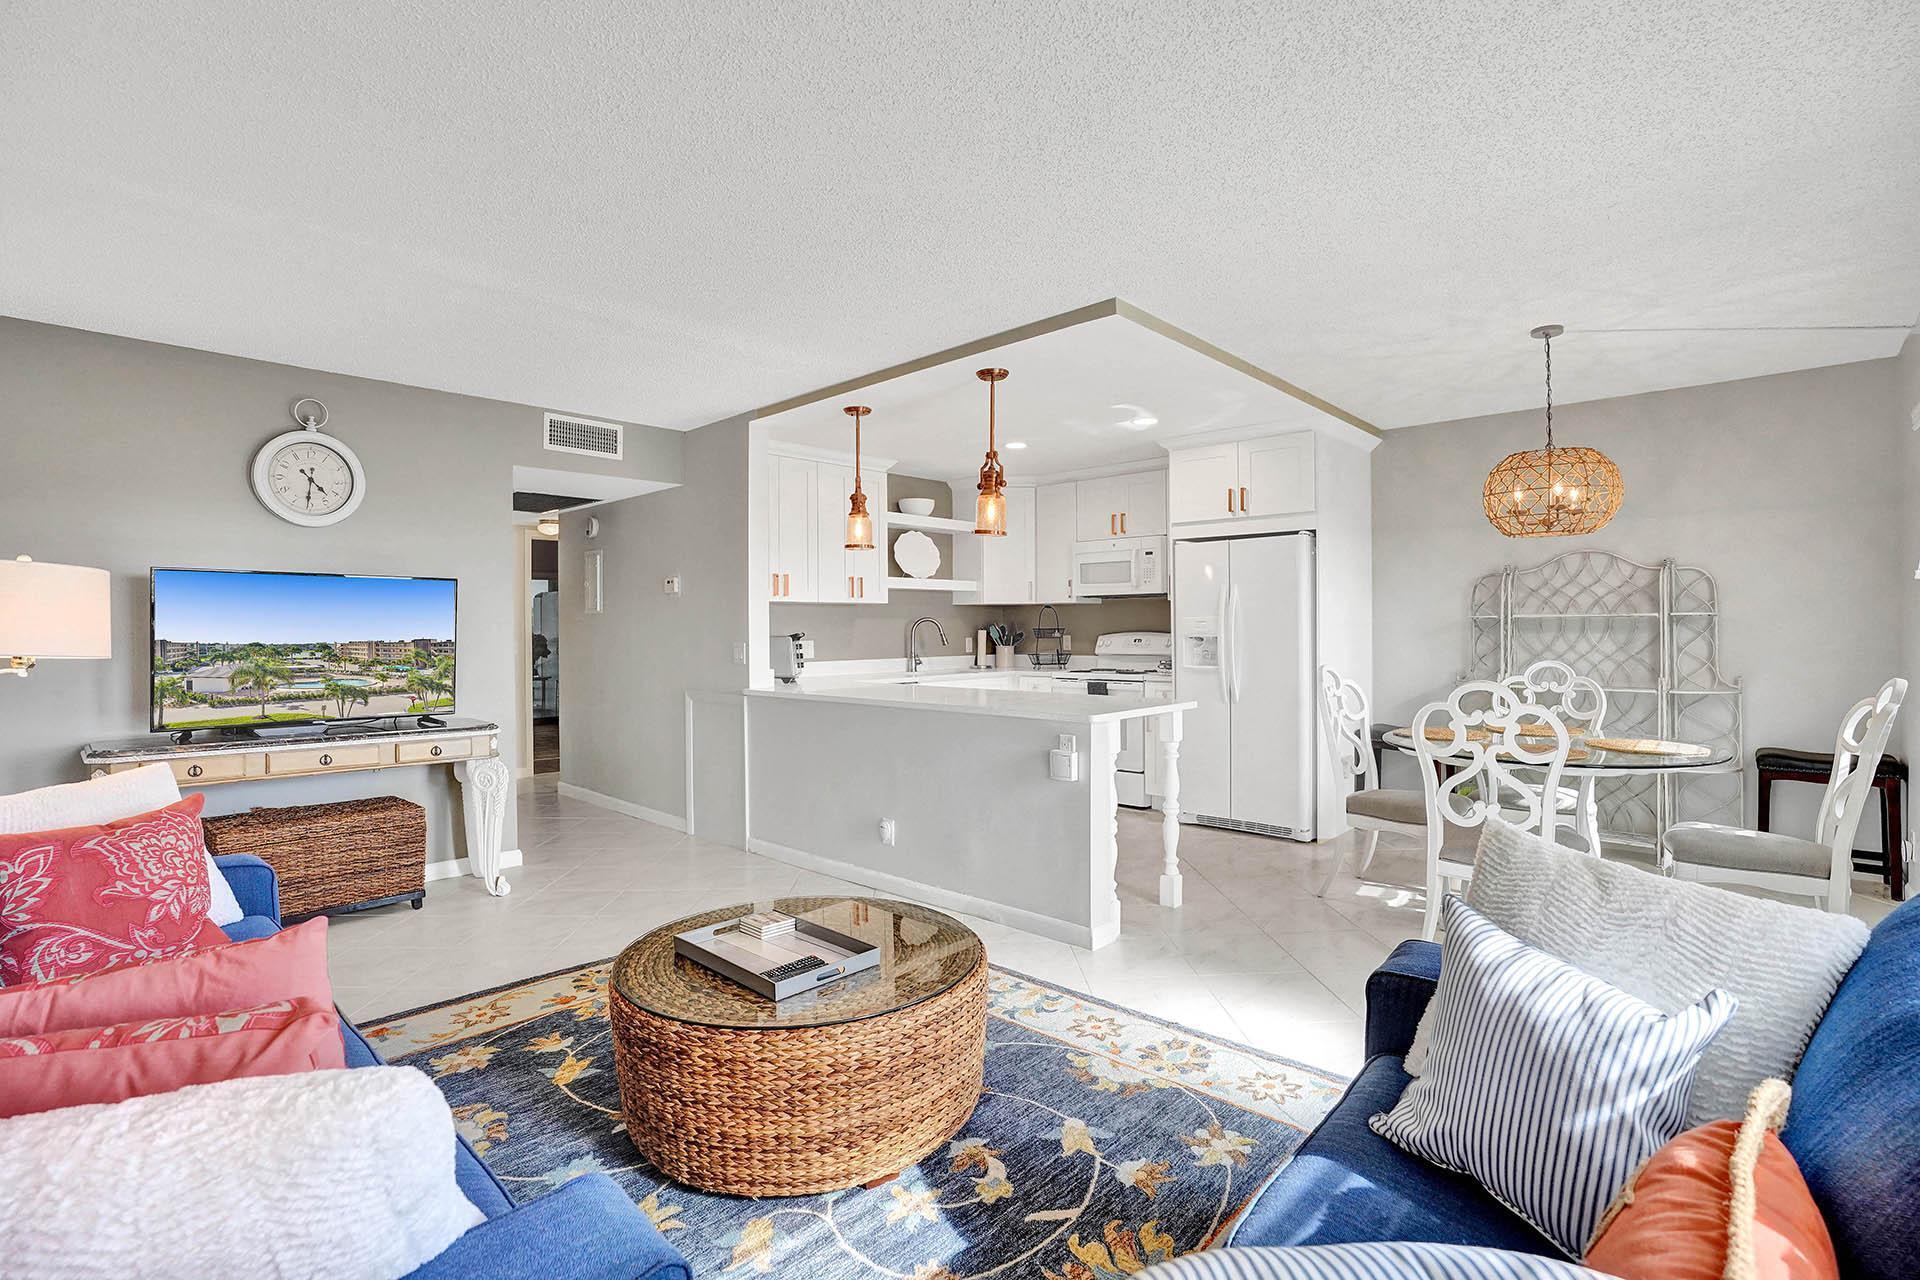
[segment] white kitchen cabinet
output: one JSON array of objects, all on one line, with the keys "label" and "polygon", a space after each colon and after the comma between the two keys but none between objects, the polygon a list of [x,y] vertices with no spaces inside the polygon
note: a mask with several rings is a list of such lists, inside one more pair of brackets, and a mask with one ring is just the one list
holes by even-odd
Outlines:
[{"label": "white kitchen cabinet", "polygon": [[975,591],[954,593],[955,604],[1032,604],[1036,597],[1036,494],[1034,486],[1009,485],[1006,491],[1006,536],[954,535],[953,577],[978,583]]},{"label": "white kitchen cabinet", "polygon": [[817,599],[818,491],[818,465],[811,460],[772,456],[768,509],[770,600],[811,601]]},{"label": "white kitchen cabinet", "polygon": [[886,533],[887,488],[885,474],[865,469],[861,478],[869,512],[875,516],[874,550],[850,550],[845,547],[845,524],[853,482],[853,468],[821,461],[817,467],[816,599],[822,602],[866,604],[883,603],[887,598],[887,580],[879,560]]},{"label": "white kitchen cabinet", "polygon": [[1314,482],[1314,437],[1312,432],[1304,431],[1239,443],[1240,501],[1241,514],[1254,516],[1290,514],[1313,511],[1315,503]]},{"label": "white kitchen cabinet", "polygon": [[1073,558],[1077,537],[1077,486],[1071,482],[1037,487],[1035,494],[1035,602],[1065,603],[1073,599]]},{"label": "white kitchen cabinet", "polygon": [[1309,430],[1238,442],[1170,450],[1168,480],[1168,516],[1172,525],[1218,522],[1246,517],[1287,515],[1314,511],[1314,434]]},{"label": "white kitchen cabinet", "polygon": [[1166,472],[1155,471],[1080,481],[1077,486],[1076,529],[1078,542],[1103,541],[1118,537],[1164,535],[1167,531]]},{"label": "white kitchen cabinet", "polygon": [[1228,443],[1170,451],[1168,479],[1168,515],[1172,524],[1194,523],[1227,519],[1237,514],[1239,478],[1239,445]]}]

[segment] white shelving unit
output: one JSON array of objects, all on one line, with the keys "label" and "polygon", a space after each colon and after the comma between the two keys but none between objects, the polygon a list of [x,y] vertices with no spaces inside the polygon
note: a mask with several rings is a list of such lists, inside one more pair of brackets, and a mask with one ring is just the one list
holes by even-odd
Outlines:
[{"label": "white shelving unit", "polygon": [[910,529],[931,533],[960,534],[972,535],[974,531],[973,523],[969,521],[937,516],[917,516],[897,511],[886,512],[885,521],[890,530]]},{"label": "white shelving unit", "polygon": [[934,578],[888,577],[887,582],[889,590],[943,591],[947,592],[974,591],[978,589],[978,583],[970,580]]},{"label": "white shelving unit", "polygon": [[1720,673],[1717,585],[1708,571],[1667,560],[1648,565],[1602,551],[1573,551],[1525,569],[1508,568],[1477,578],[1470,591],[1468,657],[1464,679],[1500,679],[1519,673],[1537,659],[1554,658],[1599,681],[1609,697],[1605,730],[1610,736],[1679,739],[1730,749],[1735,757],[1726,768],[1689,775],[1601,779],[1598,794],[1602,835],[1609,844],[1654,851],[1673,822],[1689,819],[1744,824],[1744,693],[1741,683]]}]

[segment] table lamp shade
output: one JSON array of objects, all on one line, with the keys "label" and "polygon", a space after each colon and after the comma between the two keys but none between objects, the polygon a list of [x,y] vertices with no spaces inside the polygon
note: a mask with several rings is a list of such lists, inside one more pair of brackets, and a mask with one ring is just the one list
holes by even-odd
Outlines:
[{"label": "table lamp shade", "polygon": [[10,657],[34,659],[106,659],[111,657],[111,577],[105,569],[32,561],[24,557],[14,560],[0,560],[0,666]]}]

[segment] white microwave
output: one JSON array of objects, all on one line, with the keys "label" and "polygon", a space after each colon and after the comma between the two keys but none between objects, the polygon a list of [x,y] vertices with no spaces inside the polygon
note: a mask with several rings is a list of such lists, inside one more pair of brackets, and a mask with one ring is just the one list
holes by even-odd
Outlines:
[{"label": "white microwave", "polygon": [[1094,599],[1132,595],[1167,595],[1167,539],[1163,537],[1133,537],[1077,544],[1073,557],[1073,596],[1077,599]]}]

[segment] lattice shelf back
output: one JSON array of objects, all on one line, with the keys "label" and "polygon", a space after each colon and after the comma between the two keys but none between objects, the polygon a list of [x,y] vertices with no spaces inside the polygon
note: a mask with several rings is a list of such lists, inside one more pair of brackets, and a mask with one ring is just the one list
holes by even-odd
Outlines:
[{"label": "lattice shelf back", "polygon": [[1543,658],[1557,659],[1600,682],[1608,693],[1608,736],[1673,738],[1731,749],[1735,762],[1726,772],[1600,779],[1597,794],[1603,836],[1611,843],[1652,850],[1673,821],[1704,820],[1739,825],[1744,819],[1744,712],[1742,683],[1720,674],[1717,584],[1706,570],[1668,560],[1647,565],[1608,552],[1581,549],[1522,570],[1510,567],[1475,580],[1470,591],[1466,679],[1505,679]]}]

